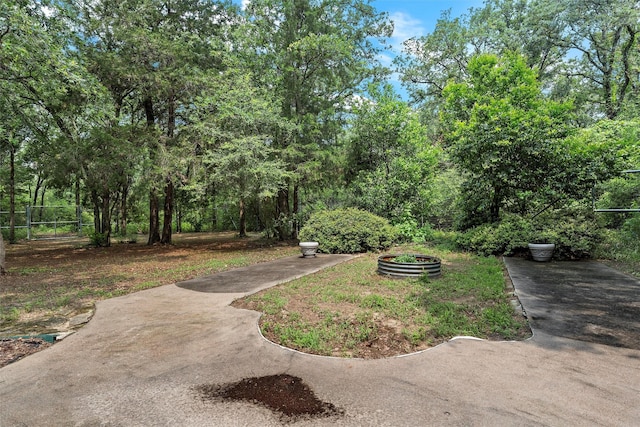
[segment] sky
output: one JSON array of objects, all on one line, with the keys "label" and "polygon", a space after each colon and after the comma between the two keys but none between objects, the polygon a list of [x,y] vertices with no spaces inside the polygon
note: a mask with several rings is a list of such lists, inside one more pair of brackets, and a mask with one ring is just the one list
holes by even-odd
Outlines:
[{"label": "sky", "polygon": [[[460,16],[467,13],[469,9],[482,7],[484,0],[376,0],[371,3],[380,11],[387,12],[394,23],[394,32],[390,41],[394,51],[384,58],[385,65],[390,65],[393,55],[401,52],[403,42],[410,38],[423,36],[432,32],[443,11],[450,9],[452,18]],[[409,98],[406,91],[402,88],[397,76],[391,76],[390,80],[396,91],[405,99]]]}]

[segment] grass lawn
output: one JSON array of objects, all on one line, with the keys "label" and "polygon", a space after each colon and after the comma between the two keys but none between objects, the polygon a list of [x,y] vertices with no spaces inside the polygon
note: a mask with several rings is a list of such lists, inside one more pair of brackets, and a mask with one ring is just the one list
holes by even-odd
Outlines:
[{"label": "grass lawn", "polygon": [[494,340],[522,339],[530,336],[530,331],[522,315],[514,311],[512,304],[512,289],[499,258],[484,258],[434,247],[411,246],[392,248],[389,253],[422,253],[442,258],[442,276],[434,279],[391,279],[377,274],[377,254],[364,254],[351,261],[233,302],[235,307],[256,310],[264,313],[259,324],[263,334],[274,342],[309,353],[345,357],[377,358],[409,353],[431,347],[457,336],[465,335]]}]

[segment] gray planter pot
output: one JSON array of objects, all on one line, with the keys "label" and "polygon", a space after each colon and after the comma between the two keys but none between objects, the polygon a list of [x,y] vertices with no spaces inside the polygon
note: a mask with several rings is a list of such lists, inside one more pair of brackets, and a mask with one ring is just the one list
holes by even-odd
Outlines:
[{"label": "gray planter pot", "polygon": [[417,278],[426,273],[430,277],[437,277],[441,275],[441,260],[436,257],[418,254],[414,255],[418,262],[410,263],[395,262],[394,259],[400,255],[394,254],[387,254],[378,257],[378,273],[382,275],[386,275],[399,278],[410,277]]},{"label": "gray planter pot", "polygon": [[530,243],[528,246],[534,261],[544,262],[549,261],[552,257],[555,248],[555,244],[544,244],[542,243],[538,244],[534,243]]},{"label": "gray planter pot", "polygon": [[300,241],[299,246],[301,250],[303,258],[308,258],[315,257],[319,244],[318,242],[301,242]]}]

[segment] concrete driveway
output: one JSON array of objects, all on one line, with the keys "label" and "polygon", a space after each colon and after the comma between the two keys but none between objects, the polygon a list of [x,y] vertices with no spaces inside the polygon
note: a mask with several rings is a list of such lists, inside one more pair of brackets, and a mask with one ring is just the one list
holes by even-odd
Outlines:
[{"label": "concrete driveway", "polygon": [[[540,275],[555,268],[555,263],[539,264],[522,260],[506,260],[514,285],[529,316],[533,318],[535,337],[523,342],[492,342],[457,339],[418,354],[380,360],[360,360],[317,357],[285,349],[263,340],[257,329],[257,312],[233,309],[228,304],[254,290],[243,287],[238,291],[215,284],[215,275],[203,281],[164,286],[100,302],[93,320],[78,332],[46,350],[0,369],[0,426],[281,426],[279,417],[263,407],[249,403],[203,401],[193,389],[199,385],[228,383],[251,377],[285,373],[302,378],[321,400],[331,403],[345,412],[338,418],[301,420],[295,426],[423,426],[427,425],[494,426],[590,425],[635,426],[640,424],[640,350],[633,348],[619,347],[577,340],[578,336],[561,333],[539,321],[558,308],[548,309],[552,302],[532,291]],[[313,261],[291,258],[225,273],[246,284],[250,275],[257,289],[349,259],[349,257],[323,255]],[[599,286],[599,278],[579,262],[576,271],[567,263],[565,270],[580,276],[583,286]],[[632,279],[626,299],[633,308],[639,306],[640,284]],[[607,269],[611,282],[630,278]],[[276,279],[264,273],[265,268],[283,273]],[[588,263],[596,271],[607,267]],[[552,280],[565,281],[563,274]],[[616,314],[608,310],[602,318]]]}]

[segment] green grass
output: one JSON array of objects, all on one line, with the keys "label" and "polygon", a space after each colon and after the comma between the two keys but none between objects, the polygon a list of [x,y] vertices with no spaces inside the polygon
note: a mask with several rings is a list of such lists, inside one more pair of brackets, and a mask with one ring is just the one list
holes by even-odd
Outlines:
[{"label": "green grass", "polygon": [[469,335],[482,338],[509,339],[526,336],[529,332],[525,320],[514,311],[509,301],[510,295],[505,288],[503,266],[497,258],[484,258],[452,251],[444,247],[423,247],[411,245],[398,248],[403,252],[422,253],[437,256],[443,260],[443,273],[440,278],[430,279],[426,277],[411,280],[391,279],[377,274],[377,254],[367,254],[348,262],[259,293],[236,302],[236,306],[243,306],[263,312],[261,326],[263,334],[282,345],[317,354],[360,357],[368,351],[365,347],[377,342],[403,341],[398,345],[404,352],[428,347],[460,335]]}]

